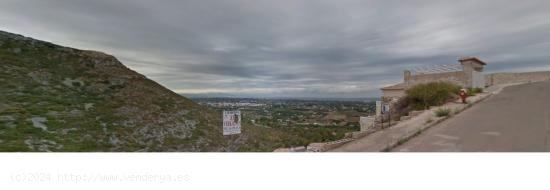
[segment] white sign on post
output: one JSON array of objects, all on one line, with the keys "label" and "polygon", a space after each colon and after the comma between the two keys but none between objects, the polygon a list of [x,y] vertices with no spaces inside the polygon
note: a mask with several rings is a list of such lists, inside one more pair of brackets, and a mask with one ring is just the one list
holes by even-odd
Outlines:
[{"label": "white sign on post", "polygon": [[390,111],[390,105],[387,103],[385,103],[382,108],[382,113],[385,114],[389,113]]},{"label": "white sign on post", "polygon": [[223,111],[223,135],[241,134],[241,115],[240,111]]}]

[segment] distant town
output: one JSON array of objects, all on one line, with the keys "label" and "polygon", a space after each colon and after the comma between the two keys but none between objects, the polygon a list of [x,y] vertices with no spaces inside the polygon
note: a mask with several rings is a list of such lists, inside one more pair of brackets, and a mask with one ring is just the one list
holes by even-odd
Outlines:
[{"label": "distant town", "polygon": [[292,99],[272,99],[250,98],[191,98],[200,104],[219,111],[224,110],[240,110],[243,114],[243,120],[250,122],[254,125],[265,127],[320,126],[339,127],[350,127],[354,128],[359,127],[359,117],[371,115],[375,113],[375,98],[355,99],[318,99],[314,98]]}]

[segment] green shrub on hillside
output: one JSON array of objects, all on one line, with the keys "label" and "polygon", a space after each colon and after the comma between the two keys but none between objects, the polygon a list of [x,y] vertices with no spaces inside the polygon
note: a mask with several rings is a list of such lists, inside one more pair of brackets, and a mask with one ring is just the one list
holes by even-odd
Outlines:
[{"label": "green shrub on hillside", "polygon": [[406,91],[406,100],[408,104],[412,109],[416,110],[427,109],[431,106],[438,106],[456,98],[457,95],[460,89],[460,86],[451,83],[445,82],[431,82],[433,83],[421,84],[417,85],[411,88]]}]

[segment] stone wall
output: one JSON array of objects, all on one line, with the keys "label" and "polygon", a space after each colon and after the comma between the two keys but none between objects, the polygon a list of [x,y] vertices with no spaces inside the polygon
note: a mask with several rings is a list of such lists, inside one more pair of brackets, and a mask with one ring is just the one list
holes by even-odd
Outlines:
[{"label": "stone wall", "polygon": [[374,127],[375,117],[373,116],[368,116],[366,117],[360,117],[359,124],[360,122],[360,131],[366,131]]},{"label": "stone wall", "polygon": [[485,75],[486,86],[498,85],[501,84],[516,83],[533,82],[550,80],[550,71],[538,71],[540,72],[536,72],[514,73],[497,73],[489,74]]},{"label": "stone wall", "polygon": [[409,86],[426,83],[433,82],[450,82],[456,84],[460,86],[466,86],[466,76],[464,72],[462,71],[457,71],[453,72],[437,73],[425,74],[409,75],[405,75],[405,83]]},{"label": "stone wall", "polygon": [[403,89],[384,89],[386,90],[382,90],[382,99],[390,99],[396,97],[404,97],[406,95],[406,91]]}]

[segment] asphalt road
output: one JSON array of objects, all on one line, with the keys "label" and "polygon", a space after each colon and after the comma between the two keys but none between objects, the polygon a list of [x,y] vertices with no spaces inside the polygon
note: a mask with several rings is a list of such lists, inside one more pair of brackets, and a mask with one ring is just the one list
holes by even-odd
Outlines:
[{"label": "asphalt road", "polygon": [[393,149],[393,151],[434,152],[451,152],[455,151],[468,152],[545,152],[550,151],[550,82],[538,82],[526,84],[506,87],[501,92],[449,119],[433,127],[416,137]]}]

